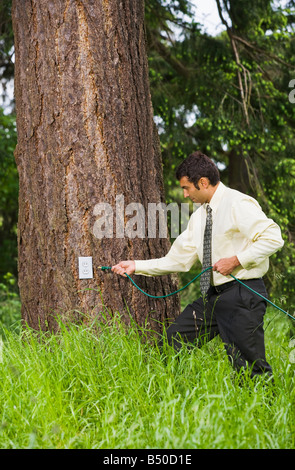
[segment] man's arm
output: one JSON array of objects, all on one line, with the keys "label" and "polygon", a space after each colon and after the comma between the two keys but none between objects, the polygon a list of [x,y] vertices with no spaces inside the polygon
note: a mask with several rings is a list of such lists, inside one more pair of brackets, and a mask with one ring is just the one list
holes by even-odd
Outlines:
[{"label": "man's arm", "polygon": [[247,199],[235,207],[233,213],[239,230],[249,241],[249,245],[247,249],[231,257],[218,260],[213,266],[213,270],[225,276],[231,274],[236,267],[241,266],[245,269],[250,269],[254,267],[270,256],[284,245],[279,226],[265,215],[259,206],[256,201]]},{"label": "man's arm", "polygon": [[283,246],[284,244],[279,226],[271,219],[267,217],[255,200],[243,200],[239,205],[235,205],[233,212],[239,230],[249,241],[248,247],[242,251],[236,254],[237,258],[244,269],[250,269],[258,265],[273,254]]},{"label": "man's arm", "polygon": [[234,269],[240,266],[245,269],[252,269],[283,246],[284,244],[279,226],[272,220],[267,217],[261,209],[258,203],[252,199],[246,198],[242,201],[238,201],[233,207],[233,215],[236,221],[238,230],[242,233],[249,242],[249,246],[232,257],[219,259],[213,266],[213,270],[218,272],[223,275],[226,276],[232,273]]},{"label": "man's arm", "polygon": [[130,275],[134,273],[149,276],[155,276],[173,273],[176,272],[188,272],[198,258],[196,246],[193,231],[194,220],[193,218],[194,214],[192,214],[187,227],[185,231],[180,234],[175,240],[166,256],[159,258],[146,260],[122,261],[112,267],[112,271],[123,276],[125,272]]}]

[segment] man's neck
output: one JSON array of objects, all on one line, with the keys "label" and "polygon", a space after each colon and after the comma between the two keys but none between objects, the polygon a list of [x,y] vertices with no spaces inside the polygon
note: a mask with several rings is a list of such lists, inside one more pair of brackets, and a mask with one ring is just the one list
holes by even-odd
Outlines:
[{"label": "man's neck", "polygon": [[211,184],[208,189],[208,198],[207,203],[210,203],[211,200],[220,183],[219,181],[215,186],[211,186]]}]

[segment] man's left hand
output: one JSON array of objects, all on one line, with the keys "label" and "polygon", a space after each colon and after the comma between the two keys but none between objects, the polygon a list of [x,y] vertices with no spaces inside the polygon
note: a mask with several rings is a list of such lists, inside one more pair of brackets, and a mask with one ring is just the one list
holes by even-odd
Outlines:
[{"label": "man's left hand", "polygon": [[232,273],[232,272],[236,267],[240,265],[240,263],[236,255],[232,257],[228,258],[223,258],[216,262],[213,266],[213,271],[216,271],[225,276],[226,276]]}]

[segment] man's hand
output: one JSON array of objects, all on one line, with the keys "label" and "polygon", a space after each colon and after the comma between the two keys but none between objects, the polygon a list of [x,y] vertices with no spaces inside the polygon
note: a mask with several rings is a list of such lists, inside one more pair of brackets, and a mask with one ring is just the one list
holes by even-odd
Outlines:
[{"label": "man's hand", "polygon": [[228,258],[223,258],[216,262],[213,267],[213,271],[216,271],[225,276],[226,276],[232,273],[232,272],[236,267],[240,265],[240,263],[236,255],[232,257]]},{"label": "man's hand", "polygon": [[116,265],[112,266],[112,271],[124,277],[126,277],[125,273],[127,273],[129,275],[134,273],[135,271],[135,263],[133,260],[130,260],[126,261],[122,261]]}]

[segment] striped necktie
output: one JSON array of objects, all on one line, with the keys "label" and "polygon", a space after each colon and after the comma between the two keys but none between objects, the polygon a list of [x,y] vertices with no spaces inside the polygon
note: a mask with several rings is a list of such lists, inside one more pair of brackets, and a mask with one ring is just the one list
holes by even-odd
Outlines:
[{"label": "striped necktie", "polygon": [[[207,211],[206,224],[204,233],[203,248],[203,267],[202,265],[203,270],[211,266],[212,261],[211,257],[212,223],[212,209],[208,204],[206,210]],[[205,295],[210,286],[211,274],[211,270],[207,270],[201,277],[200,282],[200,286],[202,295]]]}]

